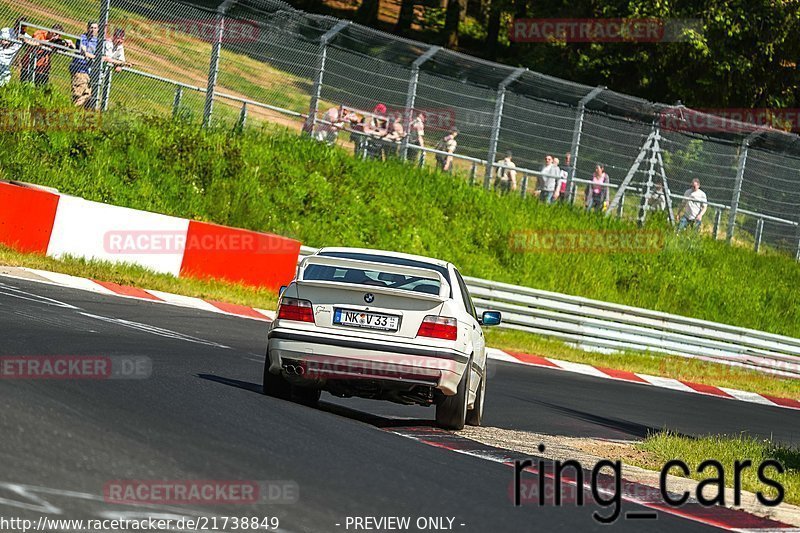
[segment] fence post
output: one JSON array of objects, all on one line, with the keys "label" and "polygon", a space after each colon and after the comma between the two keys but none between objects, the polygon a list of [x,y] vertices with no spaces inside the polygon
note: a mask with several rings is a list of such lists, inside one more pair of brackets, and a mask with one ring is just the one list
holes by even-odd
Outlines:
[{"label": "fence post", "polygon": [[98,21],[98,26],[97,45],[95,49],[95,57],[92,62],[90,78],[91,94],[88,107],[91,109],[97,110],[102,97],[103,83],[103,61],[102,61],[105,38],[105,33],[108,26],[109,13],[110,9],[110,0],[100,0],[100,15]]},{"label": "fence post", "polygon": [[522,199],[526,199],[528,180],[528,176],[526,172],[522,177],[520,187],[520,194]]},{"label": "fence post", "polygon": [[213,108],[213,102],[216,86],[219,69],[219,65],[224,29],[225,15],[228,8],[238,0],[225,0],[218,6],[216,14],[214,38],[207,82],[206,96],[203,115],[203,127],[209,127]]},{"label": "fence post", "polygon": [[470,180],[469,182],[472,187],[474,185],[477,171],[477,162],[473,161],[471,167],[470,176]]},{"label": "fence post", "polygon": [[342,30],[351,23],[348,21],[340,20],[337,24],[323,35],[320,39],[320,46],[317,70],[317,75],[312,88],[312,94],[309,106],[309,112],[302,130],[312,136],[316,122],[316,116],[318,109],[327,57],[327,47],[331,40]]},{"label": "fence post", "polygon": [[754,251],[758,254],[760,247],[763,233],[764,219],[760,217],[757,222],[756,232],[754,246]]},{"label": "fence post", "polygon": [[236,129],[240,131],[244,129],[248,115],[248,111],[247,104],[248,103],[244,102],[241,109],[239,118],[237,122]]},{"label": "fence post", "polygon": [[713,230],[713,239],[716,240],[718,239],[718,234],[721,223],[722,209],[716,209]]},{"label": "fence post", "polygon": [[764,131],[760,130],[752,133],[742,141],[737,169],[737,172],[729,215],[727,234],[727,243],[731,244],[734,236],[736,219],[738,210],[746,164],[750,143],[759,135]]},{"label": "fence post", "polygon": [[114,69],[106,65],[103,86],[103,91],[101,95],[101,107],[102,111],[107,111],[109,103],[111,87],[113,73]]},{"label": "fence post", "polygon": [[[618,205],[617,203],[616,209],[618,218],[622,218],[624,210],[625,198],[625,192],[623,189]],[[608,208],[608,212],[612,210],[612,206],[610,204]]]},{"label": "fence post", "polygon": [[179,114],[179,111],[182,100],[183,90],[182,86],[177,86],[173,102],[172,115],[173,119],[177,118]]},{"label": "fence post", "polygon": [[484,180],[484,188],[489,191],[492,174],[492,171],[495,160],[503,111],[506,90],[508,86],[519,78],[528,69],[522,68],[518,68],[503,80],[500,84],[497,93],[490,140],[490,145],[487,158],[485,175]]},{"label": "fence post", "polygon": [[574,201],[575,191],[573,185],[573,180],[575,179],[578,156],[585,114],[585,105],[592,100],[603,91],[607,88],[603,86],[598,86],[591,91],[581,99],[578,105],[578,111],[573,131],[573,135],[571,147],[571,161],[570,172],[568,173],[566,186],[567,198],[568,203],[572,204]]},{"label": "fence post", "polygon": [[[410,130],[410,126],[413,119],[412,115],[414,109],[419,78],[420,68],[423,64],[435,55],[442,48],[437,46],[432,46],[412,63],[411,73],[404,112],[405,135],[401,142],[400,152],[402,160],[406,160],[407,158]],[[471,180],[474,181],[474,172]]]}]

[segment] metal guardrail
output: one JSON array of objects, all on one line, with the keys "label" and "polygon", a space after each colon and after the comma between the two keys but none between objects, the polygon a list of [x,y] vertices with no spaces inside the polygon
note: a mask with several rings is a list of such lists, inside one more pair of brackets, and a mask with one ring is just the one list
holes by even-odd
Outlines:
[{"label": "metal guardrail", "polygon": [[[470,277],[464,277],[478,311],[490,309],[502,311],[503,317],[502,327],[518,330],[558,339],[585,349],[597,351],[621,351],[630,350],[669,354],[721,363],[769,373],[775,375],[800,379],[800,339],[744,328],[634,307]],[[301,249],[301,259],[317,250],[303,245]]]}]

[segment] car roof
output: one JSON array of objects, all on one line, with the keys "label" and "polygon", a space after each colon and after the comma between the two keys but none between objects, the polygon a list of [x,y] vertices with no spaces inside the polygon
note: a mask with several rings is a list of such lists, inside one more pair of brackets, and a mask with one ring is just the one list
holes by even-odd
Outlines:
[{"label": "car roof", "polygon": [[442,260],[423,256],[392,251],[379,250],[366,248],[336,247],[326,247],[317,251],[317,255],[324,252],[353,253],[358,253],[400,258],[430,263],[447,269],[451,263]]}]

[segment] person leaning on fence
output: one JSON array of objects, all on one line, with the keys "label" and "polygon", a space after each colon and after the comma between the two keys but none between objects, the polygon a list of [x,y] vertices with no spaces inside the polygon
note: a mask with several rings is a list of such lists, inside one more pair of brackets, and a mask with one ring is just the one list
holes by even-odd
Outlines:
[{"label": "person leaning on fence", "polygon": [[452,155],[455,151],[457,147],[457,143],[456,139],[459,133],[458,128],[452,128],[449,133],[436,146],[436,150],[448,154],[436,153],[436,159],[437,167],[441,170],[447,172],[452,169],[453,157]]},{"label": "person leaning on fence", "polygon": [[12,73],[11,68],[12,62],[22,46],[22,43],[18,41],[18,37],[15,31],[10,28],[3,28],[0,32],[0,86],[4,86],[10,82]]},{"label": "person leaning on fence", "polygon": [[365,124],[364,129],[366,134],[364,147],[366,156],[372,159],[382,159],[383,149],[383,144],[379,139],[388,134],[388,124],[387,109],[386,105],[379,103],[374,108],[372,113]]},{"label": "person leaning on fence", "polygon": [[387,160],[393,157],[397,157],[399,144],[405,136],[405,131],[403,127],[401,114],[398,114],[390,120],[387,133],[381,138],[383,154]]},{"label": "person leaning on fence", "polygon": [[81,57],[76,57],[70,65],[70,72],[72,76],[72,101],[75,106],[87,106],[91,100],[92,92],[90,76],[91,70],[91,62],[94,61],[98,44],[98,23],[90,21],[87,25],[87,30],[85,34],[81,35],[77,43]]},{"label": "person leaning on fence", "polygon": [[603,211],[608,198],[608,194],[609,176],[605,173],[603,164],[597,163],[593,174],[591,183],[587,185],[585,196],[585,205],[588,210]]},{"label": "person leaning on fence", "polygon": [[126,59],[124,50],[125,30],[121,28],[117,28],[114,32],[112,40],[106,37],[103,44],[103,61],[113,67],[116,72],[121,72],[122,68],[129,65]]},{"label": "person leaning on fence", "polygon": [[324,142],[330,145],[334,145],[337,139],[339,130],[343,127],[348,118],[349,113],[347,109],[340,107],[330,107],[323,115],[321,121],[317,126],[313,137],[320,142]]},{"label": "person leaning on fence", "polygon": [[686,190],[684,194],[685,198],[679,210],[680,219],[677,231],[683,231],[686,227],[690,225],[697,231],[699,231],[702,219],[708,209],[707,197],[706,193],[700,189],[700,181],[696,178],[692,180],[691,188]]},{"label": "person leaning on fence", "polygon": [[512,159],[513,155],[511,151],[508,151],[503,159],[499,162],[500,166],[497,168],[494,186],[497,191],[502,195],[508,194],[511,191],[516,191],[517,187],[516,174],[517,176],[516,165]]},{"label": "person leaning on fence", "polygon": [[33,83],[37,86],[43,86],[48,84],[50,79],[51,61],[54,50],[51,45],[74,49],[75,45],[72,41],[62,38],[61,33],[65,30],[61,24],[55,24],[51,30],[38,30],[34,32],[31,38],[24,38],[25,43],[29,48],[22,57],[20,81]]}]

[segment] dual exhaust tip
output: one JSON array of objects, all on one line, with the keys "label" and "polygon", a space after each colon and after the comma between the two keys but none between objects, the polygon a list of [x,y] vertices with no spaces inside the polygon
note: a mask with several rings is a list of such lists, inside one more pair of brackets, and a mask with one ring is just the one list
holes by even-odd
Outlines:
[{"label": "dual exhaust tip", "polygon": [[305,374],[306,370],[303,366],[299,365],[288,364],[284,364],[283,369],[287,374],[292,375],[299,375],[301,376]]}]

